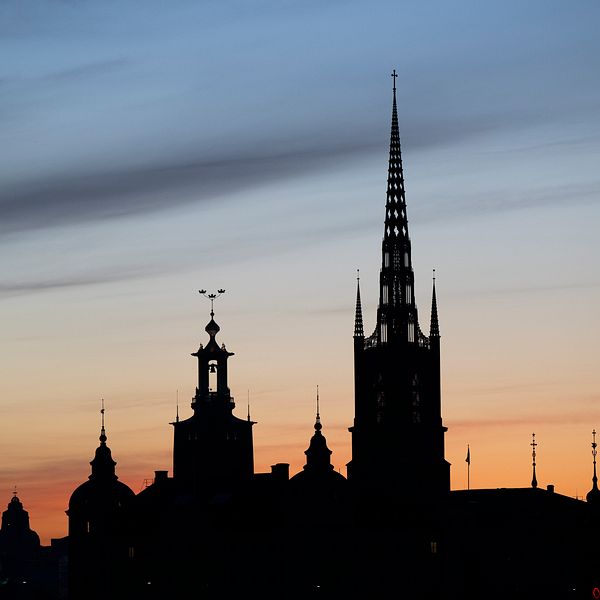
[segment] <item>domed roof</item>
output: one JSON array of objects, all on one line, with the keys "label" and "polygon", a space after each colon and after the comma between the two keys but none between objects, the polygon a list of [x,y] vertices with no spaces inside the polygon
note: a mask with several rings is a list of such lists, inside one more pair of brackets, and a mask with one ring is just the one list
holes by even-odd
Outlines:
[{"label": "domed roof", "polygon": [[106,444],[106,436],[104,426],[101,427],[100,446],[96,449],[94,458],[90,463],[92,470],[88,481],[80,485],[72,494],[69,501],[69,511],[74,510],[107,509],[120,507],[136,495],[126,484],[119,482],[115,470],[116,462],[112,459],[111,450]]},{"label": "domed roof", "polygon": [[205,330],[209,335],[213,339],[220,330],[220,326],[215,322],[213,317],[214,313],[211,312],[211,319],[207,325],[206,324]]},{"label": "domed roof", "polygon": [[125,484],[119,481],[115,478],[111,480],[103,480],[92,478],[78,486],[72,494],[69,501],[69,511],[84,511],[109,510],[115,508],[119,508],[127,504],[131,499],[135,497],[135,493]]}]

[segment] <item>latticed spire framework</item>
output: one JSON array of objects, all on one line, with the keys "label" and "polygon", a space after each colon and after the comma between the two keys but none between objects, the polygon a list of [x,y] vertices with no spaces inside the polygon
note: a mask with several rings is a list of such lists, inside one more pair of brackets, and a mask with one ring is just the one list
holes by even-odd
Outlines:
[{"label": "latticed spire framework", "polygon": [[360,293],[360,281],[357,276],[357,289],[356,304],[355,317],[354,338],[363,338],[364,334],[362,314],[362,309]]},{"label": "latticed spire framework", "polygon": [[391,75],[394,79],[392,117],[386,199],[386,208],[382,249],[382,265],[380,277],[380,297],[376,338],[378,344],[401,342],[418,343],[423,336],[419,332],[417,311],[414,298],[414,275],[412,270],[411,247],[408,229],[403,171],[397,109],[395,78],[398,77],[395,72]]},{"label": "latticed spire framework", "polygon": [[387,188],[386,215],[385,222],[384,239],[408,239],[408,230],[402,161],[397,109],[395,81],[394,83],[393,94],[392,123],[391,128]]}]

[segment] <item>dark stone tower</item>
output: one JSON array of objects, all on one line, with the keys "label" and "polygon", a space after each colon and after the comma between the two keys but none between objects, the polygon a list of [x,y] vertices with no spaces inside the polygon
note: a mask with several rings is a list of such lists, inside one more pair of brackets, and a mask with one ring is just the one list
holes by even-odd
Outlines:
[{"label": "dark stone tower", "polygon": [[352,460],[348,466],[348,476],[357,486],[372,490],[385,490],[408,501],[436,498],[450,489],[449,463],[444,458],[444,428],[441,415],[440,364],[440,340],[434,280],[431,317],[430,336],[424,335],[419,326],[414,289],[414,275],[412,267],[396,101],[395,72],[386,205],[376,329],[370,337],[364,337],[359,288],[357,294],[354,341],[355,395],[355,417],[352,431]]},{"label": "dark stone tower", "polygon": [[237,418],[232,414],[235,404],[228,385],[227,362],[232,353],[227,351],[223,343],[220,347],[215,338],[220,328],[214,320],[214,311],[211,306],[210,320],[205,329],[210,339],[204,348],[201,344],[198,351],[191,355],[198,358],[198,385],[191,405],[194,411],[193,415],[186,420],[174,422],[174,457],[173,476],[179,489],[196,495],[211,494],[216,492],[231,491],[240,483],[249,480],[253,474],[253,454],[252,421]]}]

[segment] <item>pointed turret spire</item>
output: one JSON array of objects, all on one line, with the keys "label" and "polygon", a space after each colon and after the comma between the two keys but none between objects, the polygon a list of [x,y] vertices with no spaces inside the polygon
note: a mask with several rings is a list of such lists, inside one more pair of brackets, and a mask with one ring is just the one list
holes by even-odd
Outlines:
[{"label": "pointed turret spire", "polygon": [[356,302],[355,317],[354,338],[364,338],[364,334],[362,314],[362,309],[360,293],[360,274],[357,268],[357,289]]},{"label": "pointed turret spire", "polygon": [[104,416],[105,412],[104,403],[104,398],[101,401],[101,430],[99,438],[100,442],[100,446],[96,450],[94,458],[90,463],[92,467],[92,472],[89,478],[102,478],[117,479],[115,472],[116,462],[112,459],[111,450],[106,444],[107,438],[105,428],[105,421]]},{"label": "pointed turret spire", "polygon": [[533,468],[531,486],[536,489],[538,485],[536,474],[536,448],[538,444],[535,440],[535,433],[532,433],[532,441],[530,445],[532,448],[532,470]]},{"label": "pointed turret spire", "polygon": [[431,311],[430,334],[430,337],[439,337],[439,327],[437,307],[436,290],[435,281],[436,283],[435,270],[434,268],[433,271],[432,300]]},{"label": "pointed turret spire", "polygon": [[305,452],[307,458],[307,462],[303,469],[318,469],[331,470],[333,467],[330,462],[330,458],[332,451],[327,447],[326,440],[321,431],[322,427],[319,409],[319,390],[317,385],[316,400],[316,418],[314,427],[315,432],[310,441],[309,447]]},{"label": "pointed turret spire", "polygon": [[596,466],[597,447],[596,438],[596,433],[595,428],[592,432],[592,445],[593,466],[592,489],[588,493],[586,497],[587,502],[600,503],[600,491],[598,487],[598,482]]}]

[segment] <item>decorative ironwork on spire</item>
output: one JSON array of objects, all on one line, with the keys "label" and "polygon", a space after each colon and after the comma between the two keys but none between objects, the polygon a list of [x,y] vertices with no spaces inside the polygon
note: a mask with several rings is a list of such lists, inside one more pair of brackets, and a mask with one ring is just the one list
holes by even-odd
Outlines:
[{"label": "decorative ironwork on spire", "polygon": [[107,439],[105,429],[105,420],[104,416],[105,412],[104,404],[104,400],[102,397],[101,402],[101,434],[99,438],[101,444],[105,445]]},{"label": "decorative ironwork on spire", "polygon": [[431,312],[430,331],[430,337],[439,337],[440,334],[439,329],[438,314],[437,310],[436,287],[435,283],[436,283],[435,269],[433,269],[433,275],[432,298]]},{"label": "decorative ironwork on spire", "polygon": [[537,488],[538,484],[536,476],[536,448],[538,444],[535,440],[535,433],[532,433],[532,441],[530,445],[532,448],[532,467],[533,471],[531,485],[533,488]]},{"label": "decorative ironwork on spire", "polygon": [[600,491],[598,487],[598,482],[596,464],[597,448],[596,437],[596,433],[595,428],[592,432],[592,445],[593,466],[592,489],[588,493],[586,497],[586,501],[596,503],[600,502]]},{"label": "decorative ironwork on spire", "polygon": [[360,274],[357,268],[357,287],[356,306],[355,315],[354,338],[364,338],[364,334],[362,314],[362,309],[360,293]]},{"label": "decorative ironwork on spire", "polygon": [[316,417],[315,426],[314,424],[315,431],[319,432],[322,428],[322,425],[320,420],[319,403],[319,388],[317,384],[316,393]]}]

